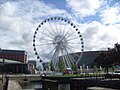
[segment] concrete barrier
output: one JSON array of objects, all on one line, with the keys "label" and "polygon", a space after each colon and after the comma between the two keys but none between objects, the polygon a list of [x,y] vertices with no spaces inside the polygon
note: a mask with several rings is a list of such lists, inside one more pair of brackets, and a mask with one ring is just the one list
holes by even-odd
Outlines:
[{"label": "concrete barrier", "polygon": [[44,79],[42,82],[42,89],[45,90],[58,90],[58,81],[54,80]]},{"label": "concrete barrier", "polygon": [[[87,90],[88,87],[92,87],[97,86],[98,87],[102,87],[102,89],[105,88],[110,88],[110,90],[114,89],[112,90],[114,90],[118,89],[116,90],[120,90],[120,80],[118,80],[114,79],[116,80],[106,79],[96,78],[98,79],[94,78],[73,78],[72,80],[71,78],[70,86],[70,90]],[[95,90],[102,90],[99,88],[100,89],[95,88],[97,89],[92,89]],[[106,90],[108,89],[103,89]]]}]

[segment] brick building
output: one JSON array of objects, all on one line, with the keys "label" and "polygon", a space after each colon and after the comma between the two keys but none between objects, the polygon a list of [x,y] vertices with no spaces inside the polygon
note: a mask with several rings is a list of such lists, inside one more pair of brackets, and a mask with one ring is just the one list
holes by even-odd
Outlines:
[{"label": "brick building", "polygon": [[27,52],[22,50],[10,50],[4,49],[0,49],[0,58],[2,59],[6,59],[18,61],[23,63],[27,63]]}]

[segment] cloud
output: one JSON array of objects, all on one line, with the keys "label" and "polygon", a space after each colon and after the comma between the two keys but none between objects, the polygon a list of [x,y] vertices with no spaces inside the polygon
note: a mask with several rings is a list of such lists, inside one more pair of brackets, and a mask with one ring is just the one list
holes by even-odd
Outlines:
[{"label": "cloud", "polygon": [[84,17],[92,15],[94,15],[99,7],[102,5],[103,1],[104,0],[93,0],[95,1],[91,0],[66,0],[68,4],[68,8],[69,6],[71,8],[73,13],[78,17]]},{"label": "cloud", "polygon": [[92,21],[92,22],[81,24],[81,28],[80,28],[83,32],[83,36],[85,44],[85,50],[105,50],[109,47],[111,48],[113,47],[115,43],[120,42],[119,34],[120,32],[120,28],[119,26],[120,24],[111,25],[105,26],[105,25],[101,23],[96,21]]},{"label": "cloud", "polygon": [[102,13],[100,15],[102,19],[101,20],[102,23],[105,24],[111,24],[120,23],[120,7],[118,3],[116,4],[112,7],[108,7],[110,6],[106,7],[106,9],[100,12]]}]

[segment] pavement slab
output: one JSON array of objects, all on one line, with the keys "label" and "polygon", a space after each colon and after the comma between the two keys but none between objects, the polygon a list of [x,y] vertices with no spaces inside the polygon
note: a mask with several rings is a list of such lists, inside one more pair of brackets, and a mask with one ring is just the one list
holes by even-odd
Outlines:
[{"label": "pavement slab", "polygon": [[16,80],[9,80],[8,89],[9,90],[22,90],[22,88]]}]

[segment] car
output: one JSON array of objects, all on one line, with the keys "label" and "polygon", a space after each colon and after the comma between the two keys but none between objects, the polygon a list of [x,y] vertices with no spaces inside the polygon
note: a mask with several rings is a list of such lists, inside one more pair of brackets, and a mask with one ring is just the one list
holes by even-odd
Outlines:
[{"label": "car", "polygon": [[73,74],[73,70],[71,68],[67,68],[63,74]]}]

